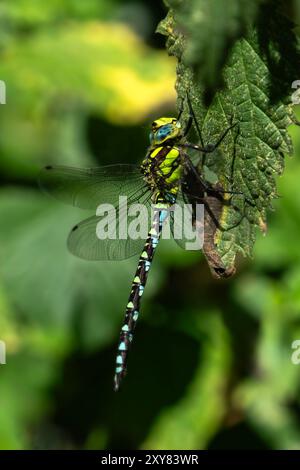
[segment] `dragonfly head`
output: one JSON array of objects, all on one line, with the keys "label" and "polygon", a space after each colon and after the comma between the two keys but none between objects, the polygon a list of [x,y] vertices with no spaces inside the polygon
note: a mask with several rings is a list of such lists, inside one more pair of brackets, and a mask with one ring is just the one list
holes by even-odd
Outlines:
[{"label": "dragonfly head", "polygon": [[169,140],[180,136],[181,130],[181,126],[179,121],[175,118],[162,117],[156,120],[152,124],[152,130],[150,134],[150,141],[151,145],[158,145],[163,143]]}]

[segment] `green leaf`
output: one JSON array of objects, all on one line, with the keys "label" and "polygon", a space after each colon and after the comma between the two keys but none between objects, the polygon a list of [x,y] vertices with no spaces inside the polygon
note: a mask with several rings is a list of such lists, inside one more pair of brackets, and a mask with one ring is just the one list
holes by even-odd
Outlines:
[{"label": "green leaf", "polygon": [[[188,91],[205,144],[215,143],[233,121],[237,123],[216,151],[206,156],[205,167],[198,170],[206,175],[206,166],[217,175],[220,186],[227,191],[243,192],[243,195],[235,195],[230,198],[231,203],[218,210],[217,217],[221,227],[210,234],[210,250],[227,274],[234,268],[236,254],[240,252],[245,255],[251,255],[256,236],[256,225],[265,231],[266,227],[266,212],[271,206],[271,201],[277,197],[275,176],[282,173],[284,165],[284,153],[291,154],[293,149],[287,128],[292,122],[293,112],[290,105],[291,83],[299,71],[299,55],[295,36],[292,30],[293,26],[288,19],[277,13],[274,2],[262,6],[254,27],[250,29],[244,38],[236,40],[222,73],[224,88],[216,92],[209,107],[204,106],[205,83],[184,60],[190,43],[199,41],[198,36],[187,35],[177,25],[177,11],[181,9],[182,3],[171,10],[159,29],[168,35],[167,47],[170,53],[178,58],[177,77],[177,87],[179,107],[185,100]],[[183,116],[187,119],[188,105]]]},{"label": "green leaf", "polygon": [[224,2],[224,0],[205,0],[173,1],[169,0],[168,4],[174,9],[176,20],[176,27],[184,31],[187,38],[186,48],[183,52],[182,58],[186,65],[194,69],[197,75],[205,86],[207,91],[215,88],[216,85],[220,83],[222,67],[226,61],[232,46],[237,38],[241,37],[254,20],[260,0],[232,0]]}]

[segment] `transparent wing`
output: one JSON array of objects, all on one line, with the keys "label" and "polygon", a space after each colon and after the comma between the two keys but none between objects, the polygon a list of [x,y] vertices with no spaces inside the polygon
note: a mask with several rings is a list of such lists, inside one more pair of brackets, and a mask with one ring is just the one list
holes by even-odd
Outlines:
[{"label": "transparent wing", "polygon": [[117,206],[120,195],[131,197],[140,193],[146,186],[141,173],[139,166],[126,164],[117,164],[94,168],[83,169],[61,166],[47,166],[40,172],[39,179],[39,183],[42,190],[56,198],[68,204],[85,209],[96,209],[100,203],[109,203]]},{"label": "transparent wing", "polygon": [[[196,191],[189,193],[186,186],[181,186],[176,201],[177,206],[182,213],[182,219],[175,217],[175,213],[171,213],[171,228],[172,234],[177,244],[184,249],[192,249],[190,243],[193,237],[197,235],[199,248],[201,250],[205,234],[205,230],[209,226],[215,227],[214,230],[218,229],[224,231],[228,231],[234,229],[241,223],[245,216],[245,199],[242,194],[234,194],[218,192],[218,187],[207,191],[205,195],[202,190],[199,196]],[[224,210],[226,217],[220,218]],[[178,233],[182,233],[182,237],[178,237]]]},{"label": "transparent wing", "polygon": [[[199,250],[202,248],[203,226],[204,219],[203,218],[204,213],[202,208],[199,206],[197,210],[197,214],[195,212],[195,200],[193,203],[193,207],[186,193],[180,188],[176,199],[175,210],[171,212],[170,221],[171,231],[174,239],[180,248],[187,250]],[[202,204],[200,200],[198,204]],[[198,219],[196,221],[196,214]]]},{"label": "transparent wing", "polygon": [[[128,258],[140,252],[143,248],[150,227],[151,219],[151,195],[148,190],[144,190],[144,192],[130,198],[127,203],[123,203],[118,207],[112,208],[104,215],[96,215],[84,220],[74,227],[70,233],[68,239],[68,248],[71,253],[81,258],[88,260],[120,260]],[[132,208],[137,202],[140,206],[142,211],[135,220],[139,219],[136,224],[134,221],[134,215],[127,217],[127,208]],[[120,231],[124,234],[120,236]]]}]

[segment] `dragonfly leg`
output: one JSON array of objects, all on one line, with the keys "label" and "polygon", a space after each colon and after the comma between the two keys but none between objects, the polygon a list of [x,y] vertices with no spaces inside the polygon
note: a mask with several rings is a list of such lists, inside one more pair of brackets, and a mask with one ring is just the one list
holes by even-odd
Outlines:
[{"label": "dragonfly leg", "polygon": [[[189,116],[185,126],[185,128],[183,131],[182,136],[185,137],[187,136],[191,128],[193,119],[193,117],[190,112],[189,115]],[[182,115],[184,108],[184,100],[182,100],[181,103],[177,119],[179,122]]]},{"label": "dragonfly leg", "polygon": [[188,142],[181,144],[181,147],[189,148],[205,153],[210,153],[216,150],[216,149],[222,142],[227,135],[230,130],[235,127],[238,123],[236,122],[228,127],[215,144],[208,144],[204,146],[201,146],[194,144]]},{"label": "dragonfly leg", "polygon": [[[189,108],[189,114],[195,125],[199,138],[201,145],[196,145],[188,143],[183,144],[187,147],[198,151],[202,153],[202,168],[205,163],[205,158],[206,154],[214,151],[221,144],[223,140],[231,129],[235,127],[239,122],[233,123],[231,118],[231,124],[220,137],[215,144],[210,144],[204,145],[204,142],[199,124],[192,106],[190,98],[187,91],[187,100]],[[184,134],[185,137],[188,134]]]},{"label": "dragonfly leg", "polygon": [[[187,96],[187,100],[189,109],[189,118],[194,122],[199,138],[201,146],[204,147],[204,143],[200,127],[194,111],[192,106],[188,91],[186,92]],[[183,135],[185,136],[188,134],[186,133]]]},{"label": "dragonfly leg", "polygon": [[204,178],[200,175],[196,168],[191,161],[188,155],[186,153],[185,155],[186,161],[189,168],[193,173],[195,177],[198,181],[201,186],[207,193],[216,194],[225,194],[240,195],[244,196],[244,193],[239,191],[225,190],[218,188],[214,188],[210,183],[206,182]]}]

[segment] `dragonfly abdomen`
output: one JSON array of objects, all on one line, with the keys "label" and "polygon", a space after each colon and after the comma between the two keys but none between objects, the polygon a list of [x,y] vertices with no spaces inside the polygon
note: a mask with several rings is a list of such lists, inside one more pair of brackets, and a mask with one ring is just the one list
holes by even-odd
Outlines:
[{"label": "dragonfly abdomen", "polygon": [[126,373],[128,353],[133,337],[133,333],[138,319],[141,299],[147,281],[148,275],[161,234],[163,224],[168,214],[168,204],[166,204],[164,209],[161,205],[158,211],[157,209],[143,250],[140,256],[136,272],[132,283],[132,287],[127,306],[123,325],[121,331],[119,340],[114,382],[114,388],[116,392],[119,388],[120,384]]}]

